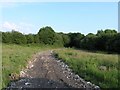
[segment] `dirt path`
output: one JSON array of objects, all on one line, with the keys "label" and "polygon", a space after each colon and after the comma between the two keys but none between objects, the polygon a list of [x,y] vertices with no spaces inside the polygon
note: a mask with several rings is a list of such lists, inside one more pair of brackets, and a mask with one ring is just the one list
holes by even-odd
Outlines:
[{"label": "dirt path", "polygon": [[99,88],[93,84],[92,84],[89,82],[87,82],[82,79],[77,75],[73,73],[71,69],[69,69],[69,67],[59,60],[56,59],[53,54],[53,51],[48,51],[38,54],[36,58],[34,58],[34,61],[29,63],[29,64],[26,70],[22,71],[21,72],[21,79],[19,81],[13,82],[12,82],[8,88],[20,88],[18,89],[27,88],[86,88],[87,90],[92,89]]}]

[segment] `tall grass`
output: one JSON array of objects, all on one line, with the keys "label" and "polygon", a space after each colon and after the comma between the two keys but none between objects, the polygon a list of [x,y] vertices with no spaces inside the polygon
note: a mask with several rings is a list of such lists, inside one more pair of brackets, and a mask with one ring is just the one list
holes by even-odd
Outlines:
[{"label": "tall grass", "polygon": [[63,50],[55,51],[56,56],[61,59],[71,67],[69,68],[72,68],[74,72],[78,74],[83,78],[88,81],[92,81],[90,82],[97,84],[95,85],[99,85],[102,88],[117,88],[118,86],[118,55],[107,54],[97,53],[93,53],[80,50],[69,49],[65,49]]},{"label": "tall grass", "polygon": [[27,45],[23,45],[7,44],[2,44],[2,77],[3,81],[2,83],[2,87],[4,87],[10,82],[9,78],[9,74],[14,73],[20,74],[19,73],[19,71],[26,67],[26,65],[28,61],[29,60],[33,57],[32,56],[38,52],[46,50],[55,48],[54,46],[36,45],[29,45],[31,44]]}]

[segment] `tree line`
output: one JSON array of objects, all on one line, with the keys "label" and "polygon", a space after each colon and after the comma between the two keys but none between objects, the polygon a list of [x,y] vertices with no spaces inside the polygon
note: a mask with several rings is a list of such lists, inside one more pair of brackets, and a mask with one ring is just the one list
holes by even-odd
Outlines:
[{"label": "tree line", "polygon": [[79,33],[67,33],[67,34],[60,32],[62,33],[56,33],[51,27],[47,26],[46,27],[40,28],[39,32],[36,34],[23,34],[17,31],[13,30],[10,32],[2,32],[2,42],[5,43],[23,44],[38,44],[53,45],[57,46],[72,47],[83,49],[92,50],[98,50],[102,51],[115,52],[120,53],[120,33],[119,33],[115,30],[108,29],[104,30],[99,30],[98,29],[97,34],[90,33],[86,35]]}]

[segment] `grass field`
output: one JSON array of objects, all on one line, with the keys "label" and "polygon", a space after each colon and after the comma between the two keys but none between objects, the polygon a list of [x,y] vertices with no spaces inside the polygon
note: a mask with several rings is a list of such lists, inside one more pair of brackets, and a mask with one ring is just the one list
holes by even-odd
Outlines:
[{"label": "grass field", "polygon": [[[61,49],[63,50],[59,50],[55,51],[57,57],[65,61],[73,70],[74,71],[78,74],[83,78],[88,81],[90,81],[95,84],[101,86],[99,87],[108,88],[117,87],[118,79],[117,77],[118,75],[117,71],[118,67],[118,56],[114,54],[115,55],[110,54],[94,53],[92,53],[80,50],[68,49]],[[30,60],[34,54],[35,54],[38,52],[47,50],[55,48],[56,47],[41,45],[22,45],[6,44],[2,44],[2,77],[3,81],[2,83],[2,87],[4,87],[8,84],[10,80],[9,79],[9,74],[14,73],[19,73],[19,71],[23,69],[26,65],[28,60]]]},{"label": "grass field", "polygon": [[39,46],[33,45],[16,45],[12,44],[6,45],[8,44],[2,44],[2,77],[3,81],[2,83],[2,87],[4,87],[8,84],[10,80],[9,79],[9,74],[14,73],[19,73],[19,71],[23,69],[26,65],[28,60],[30,60],[34,54],[36,54],[38,52],[54,48],[51,46],[47,46],[43,45],[45,46],[39,45],[41,46],[37,45]]},{"label": "grass field", "polygon": [[93,53],[80,50],[70,49],[65,49],[63,50],[55,51],[55,55],[60,59],[61,59],[70,66],[71,70],[72,68],[74,72],[78,74],[87,81],[89,81],[97,85],[98,85],[102,88],[117,88],[118,86],[118,55],[97,53]]}]

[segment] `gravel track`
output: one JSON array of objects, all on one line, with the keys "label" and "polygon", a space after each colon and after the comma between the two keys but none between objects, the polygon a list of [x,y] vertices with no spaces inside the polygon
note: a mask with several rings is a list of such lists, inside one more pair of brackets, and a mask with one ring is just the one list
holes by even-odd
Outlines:
[{"label": "gravel track", "polygon": [[99,86],[97,86],[89,82],[87,82],[85,81],[73,72],[72,71],[69,67],[69,66],[65,64],[65,63],[61,61],[63,60],[59,60],[54,57],[53,52],[52,50],[48,51],[47,51],[37,54],[37,56],[33,58],[33,60],[28,63],[27,69],[24,70],[20,72],[20,75],[21,79],[17,81],[13,82],[11,82],[7,88],[6,89],[6,90],[16,88],[20,90],[22,90],[24,88],[56,88],[54,89],[61,88],[82,88],[80,89],[84,88],[86,90],[100,90]]}]

